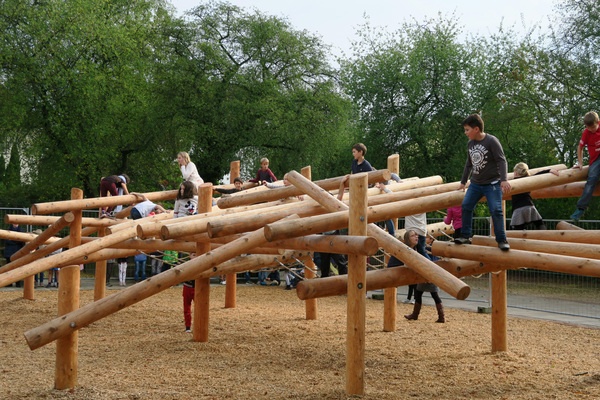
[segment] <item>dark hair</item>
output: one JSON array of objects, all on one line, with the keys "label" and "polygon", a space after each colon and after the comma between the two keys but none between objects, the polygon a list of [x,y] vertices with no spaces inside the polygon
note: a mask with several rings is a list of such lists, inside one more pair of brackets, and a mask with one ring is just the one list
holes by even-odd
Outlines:
[{"label": "dark hair", "polygon": [[483,131],[484,133],[484,123],[480,115],[476,114],[470,114],[462,123],[463,126],[469,126],[472,128],[478,127],[482,133]]},{"label": "dark hair", "polygon": [[239,182],[243,184],[243,180],[239,177],[238,177],[234,178],[233,184],[234,183]]},{"label": "dark hair", "polygon": [[367,151],[367,147],[362,143],[357,143],[351,148],[362,152],[363,156],[365,156]]},{"label": "dark hair", "polygon": [[177,199],[186,199],[193,198],[196,193],[196,186],[193,182],[189,181],[185,181],[179,186],[183,185],[184,186],[183,195],[179,189],[178,188],[177,195]]},{"label": "dark hair", "polygon": [[597,113],[593,111],[589,111],[591,112],[586,113],[583,120],[584,124],[586,127],[590,127],[594,125],[599,122],[599,118]]},{"label": "dark hair", "polygon": [[404,235],[403,238],[404,244],[405,244],[410,247],[409,240],[412,232],[416,233],[416,231],[412,229],[407,229],[409,230],[406,230]]}]

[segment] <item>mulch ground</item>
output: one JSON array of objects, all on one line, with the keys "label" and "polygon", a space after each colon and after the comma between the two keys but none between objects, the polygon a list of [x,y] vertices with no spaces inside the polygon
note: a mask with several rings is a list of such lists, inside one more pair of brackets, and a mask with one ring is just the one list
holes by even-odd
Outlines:
[{"label": "mulch ground", "polygon": [[[318,320],[306,321],[304,305],[293,292],[282,288],[238,285],[237,308],[223,308],[225,286],[211,286],[210,338],[207,343],[193,343],[191,334],[184,332],[181,286],[169,289],[80,330],[78,385],[72,390],[54,391],[55,343],[30,351],[22,334],[56,317],[57,291],[36,291],[36,301],[23,300],[17,291],[0,291],[0,397],[6,399],[348,399],[345,389],[346,357],[346,298],[342,296],[318,300]],[[401,315],[411,312],[411,305],[398,304],[397,331],[383,332],[383,301],[367,299],[365,373],[365,399],[600,399],[600,330],[543,321],[508,318],[508,352],[491,353],[491,315],[447,309],[447,324],[437,324],[435,308],[424,306],[419,321],[406,321]],[[81,305],[92,302],[93,292],[85,289],[81,295]]]}]

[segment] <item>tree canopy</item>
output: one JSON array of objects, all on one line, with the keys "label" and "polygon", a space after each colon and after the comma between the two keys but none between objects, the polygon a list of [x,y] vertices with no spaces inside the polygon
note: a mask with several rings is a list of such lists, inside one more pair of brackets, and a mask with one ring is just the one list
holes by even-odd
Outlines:
[{"label": "tree canopy", "polygon": [[[310,164],[315,180],[349,172],[352,144],[363,141],[369,149],[367,159],[377,168],[384,168],[386,155],[400,153],[402,176],[442,175],[447,181],[459,180],[466,157],[466,141],[460,121],[473,112],[482,113],[487,131],[501,139],[510,167],[523,160],[533,167],[561,163],[572,166],[582,127],[581,117],[589,110],[598,110],[599,89],[595,84],[599,75],[597,8],[592,0],[569,0],[556,7],[554,30],[542,32],[535,27],[522,36],[504,27],[487,36],[466,35],[454,14],[404,23],[393,31],[364,24],[358,31],[351,55],[332,61],[328,45],[311,32],[295,29],[287,19],[217,1],[204,1],[182,17],[176,17],[172,6],[164,0],[120,1],[83,0],[30,2],[0,0],[0,202],[7,206],[67,198],[71,187],[81,187],[87,196],[97,196],[101,176],[124,172],[133,178],[131,187],[138,191],[151,191],[177,187],[182,178],[174,160],[178,151],[188,151],[204,179],[216,183],[228,172],[230,162],[241,158],[245,180],[253,176],[261,157],[268,157],[277,176]],[[564,216],[576,201],[545,202],[540,211],[548,218]],[[593,202],[589,215],[600,215],[600,206]]]}]

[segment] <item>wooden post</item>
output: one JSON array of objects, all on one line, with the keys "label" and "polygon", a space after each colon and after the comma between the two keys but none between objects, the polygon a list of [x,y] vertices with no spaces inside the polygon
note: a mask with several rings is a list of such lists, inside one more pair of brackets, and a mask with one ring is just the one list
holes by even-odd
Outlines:
[{"label": "wooden post", "polygon": [[[194,303],[192,325],[193,340],[197,342],[207,342],[209,334],[210,287],[210,277],[197,278],[195,280]],[[199,186],[198,201],[198,212],[203,213],[212,211],[212,183],[204,183]],[[204,242],[198,242],[196,245],[196,255],[199,256],[210,251],[210,243]]]},{"label": "wooden post", "polygon": [[23,298],[27,300],[33,300],[35,299],[34,295],[35,277],[36,276],[32,275],[25,278],[24,281]]},{"label": "wooden post", "polygon": [[[237,288],[237,273],[231,273],[226,275],[225,302],[225,308],[236,308]],[[240,177],[240,160],[230,162],[230,184],[233,184],[235,179],[236,178]],[[257,229],[265,225],[259,226],[255,228]],[[212,204],[211,207],[212,210]]]},{"label": "wooden post", "polygon": [[[107,284],[106,280],[107,276],[107,259],[96,261],[95,267],[94,282],[94,301],[104,298],[106,294],[106,288]],[[106,234],[106,229],[101,227],[98,231],[98,237],[104,237]]]},{"label": "wooden post", "polygon": [[[346,394],[351,395],[364,395],[365,354],[365,329],[366,307],[366,256],[348,255],[348,286],[347,309],[347,337],[346,360]],[[367,235],[367,198],[366,191],[368,184],[367,175],[362,173],[350,176],[350,200],[349,235]]]},{"label": "wooden post", "polygon": [[[316,297],[315,298],[305,300],[305,312],[306,320],[316,320],[318,317],[318,306]],[[310,280],[316,277],[315,271],[317,267],[314,262],[312,257],[308,257],[303,261],[305,265],[304,272],[304,276],[305,280]]]},{"label": "wooden post", "polygon": [[[507,274],[506,270],[500,270],[500,271],[492,273],[491,277],[492,305],[492,321],[491,319],[492,352],[507,351]],[[504,216],[506,212],[506,201],[502,200],[502,212]],[[492,231],[493,231],[493,223],[492,225]],[[495,232],[493,232],[495,237]]]},{"label": "wooden post", "polygon": [[[384,288],[384,304],[383,327],[383,331],[388,332],[394,332],[396,328],[397,300],[397,287]],[[399,154],[393,154],[388,157],[387,162],[387,168],[393,173],[399,174]],[[397,230],[398,226],[398,219],[393,217],[392,221],[394,225],[394,229]],[[384,258],[384,263],[386,268],[390,257],[386,254]]]},{"label": "wooden post", "polygon": [[[305,301],[305,315],[307,320],[316,320],[318,317],[318,309],[317,298],[313,299],[309,299]],[[305,266],[304,271],[304,279],[313,279],[317,276],[315,272],[317,268],[312,257],[307,257],[306,261],[304,262]],[[301,169],[301,175],[305,177],[308,180],[312,180],[312,171],[310,165]]]},{"label": "wooden post", "polygon": [[[61,390],[74,388],[77,384],[78,368],[78,332],[75,331],[57,340],[56,347],[55,389]],[[79,308],[80,272],[79,265],[73,265],[54,272],[59,274],[58,279],[59,284],[58,293],[58,315],[61,316],[66,314]],[[81,244],[82,210],[73,211],[74,218],[70,228],[70,236],[69,247],[73,249]],[[75,200],[83,198],[83,190],[74,187],[71,191],[71,198]]]}]

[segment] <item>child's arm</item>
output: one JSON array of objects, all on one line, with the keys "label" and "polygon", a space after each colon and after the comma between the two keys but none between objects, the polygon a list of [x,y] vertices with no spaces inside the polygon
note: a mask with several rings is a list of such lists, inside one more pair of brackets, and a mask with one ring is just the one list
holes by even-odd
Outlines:
[{"label": "child's arm", "polygon": [[147,201],[148,200],[144,194],[139,193],[135,192],[131,192],[130,194],[135,196],[137,197],[137,201],[138,203],[143,201]]}]

